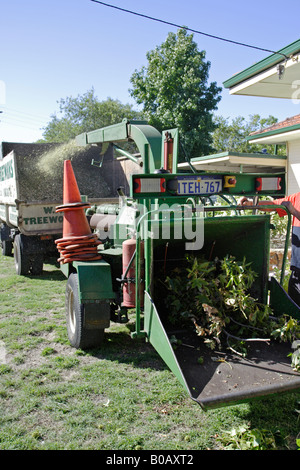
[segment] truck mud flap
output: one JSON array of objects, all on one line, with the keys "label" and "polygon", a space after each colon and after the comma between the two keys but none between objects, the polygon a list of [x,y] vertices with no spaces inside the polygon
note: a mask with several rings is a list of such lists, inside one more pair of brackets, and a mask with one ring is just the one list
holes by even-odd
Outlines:
[{"label": "truck mud flap", "polygon": [[236,354],[229,354],[227,349],[224,353],[209,350],[200,340],[194,332],[176,332],[176,337],[179,341],[174,350],[171,344],[170,339],[174,332],[166,332],[155,306],[150,296],[146,293],[145,298],[144,325],[149,341],[168,366],[188,391],[190,397],[194,400],[205,410],[244,402],[258,398],[285,392],[290,392],[300,389],[300,374],[294,371],[291,366],[291,359],[288,355],[292,352],[291,346],[286,343],[272,342],[268,344],[261,342],[252,342],[246,358],[242,358]]}]

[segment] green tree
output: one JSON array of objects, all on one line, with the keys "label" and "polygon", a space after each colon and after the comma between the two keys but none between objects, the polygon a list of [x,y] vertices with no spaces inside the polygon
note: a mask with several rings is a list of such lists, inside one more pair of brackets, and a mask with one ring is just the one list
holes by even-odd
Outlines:
[{"label": "green tree", "polygon": [[193,35],[189,35],[185,29],[178,29],[177,34],[169,33],[165,42],[147,54],[148,65],[134,72],[130,80],[133,88],[128,91],[138,104],[143,106],[143,112],[149,123],[161,131],[175,127],[179,129],[181,141],[190,157],[196,157],[210,152],[212,140],[211,133],[215,128],[212,111],[217,109],[217,104],[221,98],[219,94],[221,90],[214,81],[208,85],[210,62],[205,60],[206,51],[199,51],[197,45],[193,39]]},{"label": "green tree", "polygon": [[[277,122],[279,120],[270,114],[267,118],[262,118],[259,114],[249,115],[248,122],[245,117],[239,116],[231,120],[222,116],[215,117],[214,121],[217,126],[212,135],[213,139],[213,146],[216,152],[221,152],[230,151],[250,153],[260,152],[265,147],[269,153],[274,153],[274,146],[268,145],[269,146],[264,145],[252,144],[245,139],[252,133],[263,129]],[[283,146],[278,153],[285,153],[285,147]]]},{"label": "green tree", "polygon": [[134,119],[141,119],[142,115],[140,112],[133,110],[132,105],[127,104],[123,104],[118,100],[108,98],[104,101],[98,101],[93,88],[82,95],[79,95],[75,98],[71,96],[64,99],[60,99],[59,104],[59,111],[62,116],[58,117],[55,112],[51,117],[51,121],[46,126],[43,133],[44,141],[49,142],[65,142],[73,138],[77,135],[83,132],[87,132],[116,123],[121,122],[123,118]]}]

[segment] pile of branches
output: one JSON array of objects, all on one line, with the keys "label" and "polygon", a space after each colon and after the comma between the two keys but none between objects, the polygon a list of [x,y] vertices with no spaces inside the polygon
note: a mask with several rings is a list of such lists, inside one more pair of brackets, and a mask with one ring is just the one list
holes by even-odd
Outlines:
[{"label": "pile of branches", "polygon": [[[221,350],[225,347],[240,355],[246,356],[248,343],[254,341],[270,342],[271,338],[293,342],[300,340],[300,326],[296,319],[283,315],[279,317],[273,317],[270,306],[259,302],[252,296],[250,292],[257,275],[251,267],[251,263],[247,263],[245,259],[241,262],[235,260],[234,256],[227,256],[222,259],[217,258],[212,261],[208,261],[194,257],[187,257],[187,266],[175,268],[165,280],[168,292],[166,299],[169,311],[168,320],[175,326],[187,326],[192,325],[198,335],[209,348]],[[294,359],[296,368],[300,370],[300,347]]]}]

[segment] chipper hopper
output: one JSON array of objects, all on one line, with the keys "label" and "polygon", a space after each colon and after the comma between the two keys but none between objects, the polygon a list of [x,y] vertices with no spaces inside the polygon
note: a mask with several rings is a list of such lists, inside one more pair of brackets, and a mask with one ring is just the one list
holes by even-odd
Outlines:
[{"label": "chipper hopper", "polygon": [[[178,168],[181,152],[178,130],[174,129],[159,132],[145,122],[124,120],[118,124],[77,136],[78,145],[113,145],[117,153],[136,164],[136,172],[128,176],[130,183],[130,194],[125,194],[121,187],[115,204],[101,204],[86,213],[86,202],[80,200],[80,195],[72,169],[68,169],[64,204],[57,209],[65,213],[64,234],[59,243],[61,269],[68,279],[66,290],[66,309],[68,336],[72,346],[76,348],[98,348],[111,321],[128,322],[128,310],[135,318],[135,330],[131,337],[143,337],[150,342],[193,399],[206,409],[245,401],[282,392],[294,391],[300,388],[300,374],[292,368],[290,362],[291,344],[276,342],[252,342],[245,358],[228,351],[219,354],[208,349],[194,332],[179,328],[175,331],[168,319],[169,308],[166,304],[164,292],[159,286],[163,286],[165,277],[171,270],[184,264],[187,254],[208,259],[230,255],[239,260],[245,258],[257,274],[252,293],[258,301],[271,307],[274,316],[286,314],[300,320],[299,309],[282,288],[291,222],[291,217],[286,208],[288,225],[281,282],[269,278],[270,214],[263,211],[263,206],[255,206],[247,211],[236,202],[241,195],[256,198],[260,196],[282,197],[285,193],[285,173],[244,174],[196,172],[191,163],[187,172],[180,172]],[[171,339],[175,334],[180,340],[174,349]],[[199,365],[198,357],[203,357],[203,363]]]}]

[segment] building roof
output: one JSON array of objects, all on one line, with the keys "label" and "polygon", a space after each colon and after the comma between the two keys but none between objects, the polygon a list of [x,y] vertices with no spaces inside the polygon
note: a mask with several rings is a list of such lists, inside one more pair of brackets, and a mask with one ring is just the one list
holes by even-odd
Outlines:
[{"label": "building roof", "polygon": [[289,127],[297,125],[300,125],[300,114],[293,116],[285,119],[285,120],[275,123],[272,125],[268,127],[258,131],[251,133],[251,135],[260,134],[276,130],[278,130]]},{"label": "building roof", "polygon": [[[290,140],[300,139],[300,114],[294,116],[274,124],[266,128],[252,133],[248,136],[247,140],[253,142],[254,140],[263,143],[267,143],[268,140],[270,144],[271,143],[284,143]],[[261,142],[263,138],[264,142]]]},{"label": "building roof", "polygon": [[300,39],[299,39],[275,53],[249,67],[223,82],[224,88],[229,88],[230,94],[283,98],[292,99],[295,93],[295,88],[293,85],[300,75]]}]

